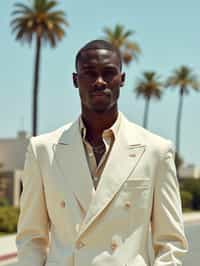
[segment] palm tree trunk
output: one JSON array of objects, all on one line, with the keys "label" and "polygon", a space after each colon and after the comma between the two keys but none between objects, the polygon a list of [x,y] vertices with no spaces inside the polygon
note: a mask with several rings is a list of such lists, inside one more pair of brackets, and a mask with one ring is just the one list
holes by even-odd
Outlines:
[{"label": "palm tree trunk", "polygon": [[180,151],[180,130],[181,122],[182,114],[183,98],[183,88],[181,88],[179,100],[178,110],[177,115],[176,130],[176,151],[179,155]]},{"label": "palm tree trunk", "polygon": [[39,36],[37,36],[36,43],[36,49],[35,62],[34,77],[33,94],[32,114],[32,135],[35,136],[37,135],[38,110],[38,92],[39,78],[39,74],[40,68],[39,70],[40,65],[40,61],[41,43],[41,37]]},{"label": "palm tree trunk", "polygon": [[180,93],[178,108],[176,124],[176,155],[175,160],[177,172],[177,176],[178,180],[180,179],[179,172],[178,158],[180,157],[180,139],[181,123],[182,114],[183,100],[183,96],[184,88],[181,88]]},{"label": "palm tree trunk", "polygon": [[148,127],[148,120],[149,106],[150,98],[148,98],[150,97],[146,98],[145,105],[144,116],[143,123],[143,127],[146,128]]}]

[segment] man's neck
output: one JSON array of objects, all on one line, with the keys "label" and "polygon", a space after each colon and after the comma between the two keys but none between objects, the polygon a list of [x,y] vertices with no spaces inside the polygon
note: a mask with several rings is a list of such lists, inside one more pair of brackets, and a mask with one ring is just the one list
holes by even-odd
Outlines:
[{"label": "man's neck", "polygon": [[87,130],[87,139],[92,141],[97,142],[101,139],[103,131],[109,128],[114,124],[117,119],[118,115],[118,111],[117,108],[113,108],[113,110],[109,110],[109,112],[105,113],[99,113],[93,112],[83,109],[82,110],[82,119]]}]

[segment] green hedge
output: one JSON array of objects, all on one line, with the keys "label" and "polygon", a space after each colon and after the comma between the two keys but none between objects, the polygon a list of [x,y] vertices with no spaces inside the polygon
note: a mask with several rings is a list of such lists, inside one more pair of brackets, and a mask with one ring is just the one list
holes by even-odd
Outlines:
[{"label": "green hedge", "polygon": [[182,189],[181,194],[182,206],[183,210],[193,209],[192,208],[192,199],[193,197],[191,193],[187,191],[183,191]]},{"label": "green hedge", "polygon": [[15,233],[17,230],[17,225],[19,214],[19,208],[18,208],[11,206],[2,206],[4,207],[0,207],[0,232],[11,233]]},{"label": "green hedge", "polygon": [[5,206],[9,206],[9,202],[8,199],[4,198],[1,198],[0,201],[0,207]]},{"label": "green hedge", "polygon": [[[191,207],[194,210],[200,210],[200,179],[197,179],[189,178],[187,179],[182,179],[180,182],[180,187],[182,200],[182,204],[188,206],[186,205],[190,205],[190,198],[192,194]],[[185,192],[188,192],[187,195]],[[188,194],[189,192],[190,194],[191,195]]]}]

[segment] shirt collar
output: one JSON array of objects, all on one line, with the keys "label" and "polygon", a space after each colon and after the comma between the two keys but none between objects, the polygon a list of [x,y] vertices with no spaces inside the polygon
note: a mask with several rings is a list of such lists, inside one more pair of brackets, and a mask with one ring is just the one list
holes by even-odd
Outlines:
[{"label": "shirt collar", "polygon": [[[116,120],[112,126],[108,129],[104,130],[103,135],[103,137],[110,137],[108,136],[113,135],[116,140],[116,137],[118,133],[121,121],[121,115],[119,111],[118,114],[118,115]],[[85,139],[86,135],[86,130],[87,130],[82,119],[81,115],[80,114],[79,121],[79,127],[81,134],[82,138]]]}]

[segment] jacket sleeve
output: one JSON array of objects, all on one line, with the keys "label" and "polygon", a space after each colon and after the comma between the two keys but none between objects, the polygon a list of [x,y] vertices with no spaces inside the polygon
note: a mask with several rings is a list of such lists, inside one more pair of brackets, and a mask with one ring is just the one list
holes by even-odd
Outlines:
[{"label": "jacket sleeve", "polygon": [[23,191],[20,200],[20,214],[18,222],[18,227],[17,232],[16,243],[18,251],[18,266],[43,266],[45,262],[46,258],[47,251],[49,239],[49,222],[45,200],[44,190],[43,185],[42,178],[38,162],[31,140],[27,150],[22,180],[23,186]]},{"label": "jacket sleeve", "polygon": [[182,265],[181,259],[183,255],[187,252],[188,246],[187,240],[184,233],[184,228],[180,196],[178,180],[177,179],[175,166],[174,159],[174,150],[170,141],[160,161],[156,178],[154,188],[154,195],[152,215],[152,238],[155,257],[153,266],[178,266]]}]

